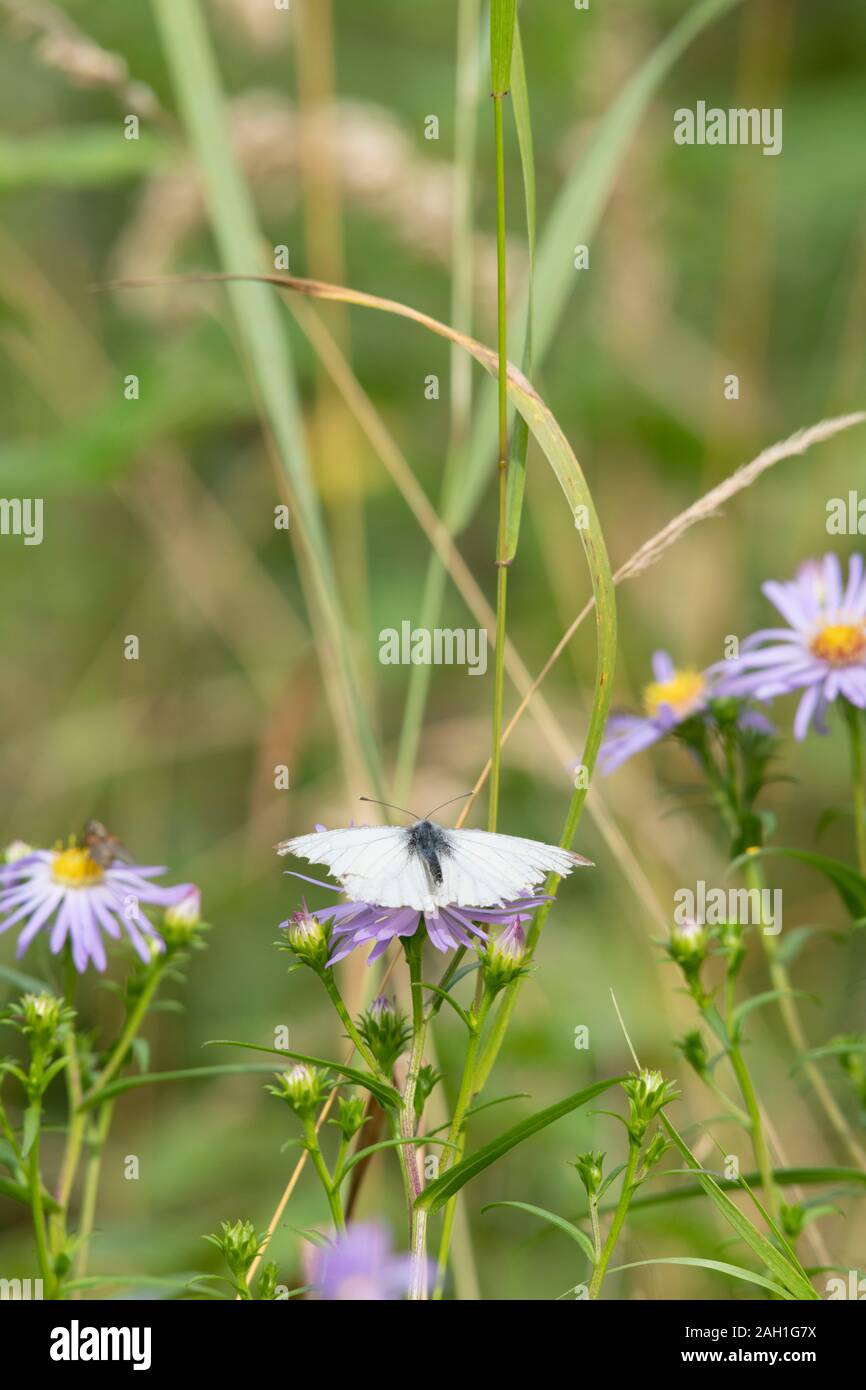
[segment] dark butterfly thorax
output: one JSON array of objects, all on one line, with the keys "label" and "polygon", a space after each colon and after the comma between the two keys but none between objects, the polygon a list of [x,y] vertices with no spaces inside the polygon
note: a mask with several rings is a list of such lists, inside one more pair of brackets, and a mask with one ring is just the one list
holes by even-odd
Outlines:
[{"label": "dark butterfly thorax", "polygon": [[419,856],[422,860],[433,884],[437,887],[441,886],[443,879],[441,860],[451,854],[452,849],[446,832],[435,823],[428,820],[415,822],[407,831],[409,848],[410,853]]}]

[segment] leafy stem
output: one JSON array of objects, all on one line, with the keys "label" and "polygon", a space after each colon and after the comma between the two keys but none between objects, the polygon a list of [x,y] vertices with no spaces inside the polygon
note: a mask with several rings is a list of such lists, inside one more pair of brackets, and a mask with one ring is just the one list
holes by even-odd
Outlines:
[{"label": "leafy stem", "polygon": [[[589,1292],[589,1299],[594,1300],[599,1298],[607,1266],[616,1244],[626,1217],[633,1193],[640,1157],[641,1143],[630,1136],[628,1160],[625,1168],[619,1197],[608,1234],[594,1267]],[[595,1242],[599,1240],[597,1211],[594,1217],[593,1227]]]},{"label": "leafy stem", "polygon": [[315,1120],[312,1114],[307,1114],[304,1119],[304,1130],[305,1146],[325,1192],[334,1225],[338,1233],[345,1231],[345,1219],[338,1184],[332,1179],[320,1147]]},{"label": "leafy stem", "polygon": [[864,755],[862,729],[862,712],[849,702],[843,700],[842,705],[849,733],[852,794],[855,824],[858,867],[861,874],[866,874],[866,785],[864,785]]}]

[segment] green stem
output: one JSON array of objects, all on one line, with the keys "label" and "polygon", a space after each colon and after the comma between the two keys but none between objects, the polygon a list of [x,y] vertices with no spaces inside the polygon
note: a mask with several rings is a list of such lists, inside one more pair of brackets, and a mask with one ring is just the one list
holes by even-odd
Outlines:
[{"label": "green stem", "polygon": [[42,1192],[42,1181],[39,1162],[40,1137],[38,1130],[29,1154],[30,1197],[38,1261],[43,1284],[44,1297],[50,1299],[54,1296],[55,1286],[53,1267],[48,1244]]},{"label": "green stem", "polygon": [[378,1078],[386,1082],[390,1082],[390,1078],[386,1076],[369,1047],[364,1041],[351,1017],[334,978],[332,970],[328,969],[322,973],[321,978],[328,994],[342,1022],[348,1037],[373,1074]]},{"label": "green stem", "polygon": [[307,1150],[324,1189],[335,1228],[338,1233],[345,1232],[345,1221],[339,1189],[331,1177],[320,1148],[314,1117],[309,1114],[304,1120],[304,1131]]},{"label": "green stem", "polygon": [[[473,1029],[468,1041],[460,1086],[447,1138],[450,1145],[460,1145],[461,1149],[445,1146],[440,1165],[440,1177],[458,1159],[462,1150],[463,1130],[467,1111],[476,1092],[476,1067],[482,1031],[493,1000],[493,995],[485,989],[478,1003]],[[457,1196],[447,1202],[440,1240],[436,1288],[433,1295],[434,1299],[441,1299],[456,1211]]]},{"label": "green stem", "polygon": [[[412,1004],[413,1039],[400,1112],[400,1137],[406,1140],[414,1138],[416,1134],[415,1098],[419,1073],[422,1065],[427,1023],[421,986],[423,938],[419,932],[406,943]],[[398,1152],[405,1152],[409,1225],[410,1250],[413,1263],[408,1299],[415,1301],[426,1299],[426,1242],[427,1214],[414,1204],[422,1188],[418,1157],[413,1144],[400,1145]]]},{"label": "green stem", "polygon": [[489,790],[488,831],[495,831],[497,826],[500,789],[502,732],[503,724],[505,638],[507,583],[506,536],[506,514],[508,449],[506,234],[503,115],[503,93],[493,93],[496,155],[498,345],[498,434],[499,444],[498,477],[497,599],[497,608],[490,785]]},{"label": "green stem", "polygon": [[[480,1092],[486,1083],[502,1045],[516,1004],[518,994],[526,974],[519,976],[505,989],[486,1043],[480,1056],[476,1081],[476,1090]],[[529,965],[536,949],[541,932],[552,907],[561,880],[560,876],[552,875],[547,881],[544,891],[551,899],[537,910],[527,932],[525,965]],[[577,829],[587,792],[585,787],[577,787],[573,793],[559,844],[566,848],[570,847]]]},{"label": "green stem", "polygon": [[[801,1020],[797,1003],[792,994],[793,986],[786,966],[779,957],[776,935],[759,930],[773,988],[779,993],[779,1009],[792,1049],[802,1059],[809,1049],[809,1042]],[[866,1153],[853,1132],[818,1066],[810,1060],[802,1060],[801,1068],[837,1138],[850,1158],[857,1166],[866,1172]],[[746,864],[744,874],[745,880],[750,889],[761,891],[765,886],[760,864],[755,860]]]},{"label": "green stem", "polygon": [[846,701],[843,705],[849,732],[851,763],[852,794],[855,822],[858,867],[861,874],[866,874],[866,786],[864,786],[864,756],[862,732],[862,713],[853,705]]},{"label": "green stem", "polygon": [[773,1170],[759,1105],[751,1076],[738,1045],[732,1042],[728,1054],[749,1119],[749,1125],[755,1157],[770,1214],[774,1222],[778,1225],[779,1217],[778,1191],[775,1184]]},{"label": "green stem", "polygon": [[87,1098],[91,1100],[100,1094],[122,1065],[135,1037],[161,979],[165,966],[164,958],[161,958],[151,964],[150,974],[143,984],[139,997],[127,1018],[123,1031],[108,1060]]},{"label": "green stem", "polygon": [[630,1139],[628,1161],[625,1169],[619,1198],[607,1237],[593,1271],[589,1294],[590,1300],[595,1300],[599,1297],[606,1269],[626,1217],[631,1198],[640,1155],[640,1144]]},{"label": "green stem", "polygon": [[84,1278],[87,1269],[90,1240],[93,1232],[104,1148],[110,1126],[114,1105],[111,1100],[99,1107],[96,1119],[87,1140],[90,1153],[85,1169],[84,1187],[79,1228],[77,1236],[78,1250],[74,1271],[76,1279]]}]

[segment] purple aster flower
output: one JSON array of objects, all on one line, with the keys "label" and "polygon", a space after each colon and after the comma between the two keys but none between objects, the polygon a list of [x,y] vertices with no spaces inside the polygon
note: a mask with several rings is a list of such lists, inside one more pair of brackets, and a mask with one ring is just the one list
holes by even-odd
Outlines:
[{"label": "purple aster flower", "polygon": [[763,701],[802,690],[793,726],[794,737],[802,741],[812,724],[820,732],[826,732],[825,717],[828,706],[841,696],[858,708],[866,708],[866,583],[863,558],[858,553],[851,557],[846,584],[838,558],[830,553],[820,561],[810,561],[799,568],[795,580],[783,583],[771,581],[763,585],[763,592],[790,626],[757,630],[742,642],[738,660],[718,663],[714,670],[721,678],[717,694],[754,697]]},{"label": "purple aster flower", "polygon": [[[423,922],[432,945],[442,953],[460,946],[469,947],[488,938],[481,924],[507,924],[529,920],[533,911],[549,899],[544,895],[524,897],[496,908],[461,908],[451,905],[432,911],[423,911],[413,908],[387,908],[359,901],[348,901],[314,910],[310,915],[322,923],[330,923],[332,949],[328,964],[333,965],[355,949],[372,944],[367,963],[372,964],[387,948],[394,939],[413,936]],[[318,884],[336,891],[331,884]]]},{"label": "purple aster flower", "polygon": [[166,908],[182,902],[188,903],[194,888],[190,883],[164,888],[148,881],[166,872],[164,867],[149,867],[117,862],[105,868],[94,860],[86,847],[72,844],[67,849],[32,851],[0,866],[0,914],[6,918],[0,924],[0,933],[22,921],[26,923],[18,938],[17,954],[20,958],[37,934],[51,923],[50,950],[56,955],[69,938],[74,964],[81,974],[90,960],[102,972],[108,963],[101,932],[117,940],[124,931],[143,962],[150,960],[153,949],[164,950],[164,943],[141,909],[141,903]]},{"label": "purple aster flower", "polygon": [[690,669],[677,669],[668,653],[660,650],[655,652],[652,659],[653,681],[642,691],[645,715],[615,714],[609,719],[598,761],[599,770],[606,776],[635,754],[651,746],[688,719],[704,711],[713,690],[709,674]]},{"label": "purple aster flower", "polygon": [[393,1253],[390,1235],[384,1226],[372,1223],[354,1223],[329,1246],[317,1249],[308,1256],[309,1282],[314,1286],[318,1298],[329,1301],[394,1301],[407,1294],[412,1278],[412,1261],[410,1255],[400,1256]]}]

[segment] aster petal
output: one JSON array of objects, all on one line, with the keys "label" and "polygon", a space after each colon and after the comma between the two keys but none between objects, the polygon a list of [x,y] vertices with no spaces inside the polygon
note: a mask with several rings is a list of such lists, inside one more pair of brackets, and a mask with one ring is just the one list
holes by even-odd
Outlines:
[{"label": "aster petal", "polygon": [[793,731],[795,739],[801,741],[805,738],[810,722],[818,704],[821,688],[817,685],[812,685],[806,690],[799,703],[794,722]]},{"label": "aster petal", "polygon": [[673,679],[676,674],[676,669],[670,654],[660,649],[653,653],[651,661],[654,680],[659,683],[665,683]]}]

